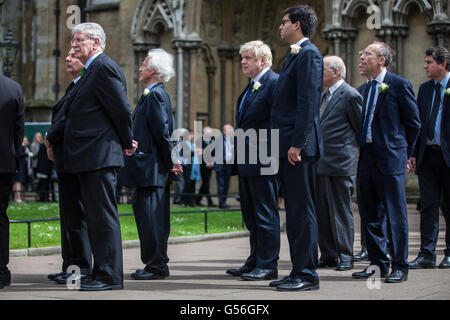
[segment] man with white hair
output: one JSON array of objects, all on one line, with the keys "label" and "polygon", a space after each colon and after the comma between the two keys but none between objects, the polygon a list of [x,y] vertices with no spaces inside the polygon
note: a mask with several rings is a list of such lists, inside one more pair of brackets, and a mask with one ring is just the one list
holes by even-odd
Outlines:
[{"label": "man with white hair", "polygon": [[353,268],[353,253],[354,231],[352,204],[352,195],[356,181],[356,177],[358,162],[358,152],[361,124],[362,96],[353,88],[344,81],[346,74],[346,68],[342,59],[337,56],[326,56],[324,60],[324,68],[323,85],[325,89],[322,94],[320,112],[320,121],[323,137],[323,153],[318,162],[315,197],[319,231],[319,246],[321,253],[318,268],[334,267],[338,270],[349,270]]},{"label": "man with white hair", "polygon": [[93,23],[82,23],[72,30],[73,37],[71,43],[75,57],[84,64],[79,81],[68,94],[65,113],[66,117],[64,136],[64,167],[67,173],[72,173],[77,176],[82,202],[85,211],[85,215],[94,262],[91,279],[81,279],[81,290],[94,291],[123,289],[123,263],[121,233],[115,194],[116,190],[118,169],[124,165],[123,153],[131,156],[138,146],[132,139],[131,109],[127,98],[125,78],[119,66],[103,53],[106,42],[106,36],[100,25]]},{"label": "man with white hair", "polygon": [[[237,155],[238,163],[240,204],[244,221],[250,233],[250,254],[243,266],[237,269],[227,269],[227,273],[233,276],[239,276],[243,279],[252,281],[259,280],[269,280],[278,278],[278,264],[280,245],[280,227],[278,209],[278,189],[277,170],[272,170],[271,174],[264,174],[262,169],[271,165],[262,162],[260,158],[262,137],[258,137],[262,130],[270,131],[270,122],[272,95],[279,76],[270,69],[272,65],[272,56],[270,48],[261,41],[251,41],[241,46],[240,53],[242,58],[241,62],[243,74],[251,80],[238,99],[236,106],[236,132],[247,133],[253,131],[255,134],[254,138],[245,136],[245,148],[237,148]],[[241,151],[245,151],[245,156],[239,155]],[[255,164],[250,160],[255,156]],[[267,150],[271,150],[269,142]],[[270,137],[270,132],[267,132],[267,137]],[[246,160],[242,163],[238,159]]]},{"label": "man with white hair", "polygon": [[135,280],[155,280],[169,277],[167,247],[170,230],[170,194],[171,172],[177,174],[182,172],[181,164],[172,162],[171,154],[173,147],[171,139],[175,124],[170,98],[165,89],[163,83],[169,81],[175,74],[173,66],[173,56],[162,49],[151,49],[139,69],[140,74],[139,81],[145,85],[145,89],[132,115],[133,125],[133,136],[139,143],[139,147],[133,156],[125,158],[125,167],[120,173],[121,184],[127,186],[134,187],[133,199],[132,204],[138,231],[141,247],[141,259],[146,267],[131,274],[131,278]]}]

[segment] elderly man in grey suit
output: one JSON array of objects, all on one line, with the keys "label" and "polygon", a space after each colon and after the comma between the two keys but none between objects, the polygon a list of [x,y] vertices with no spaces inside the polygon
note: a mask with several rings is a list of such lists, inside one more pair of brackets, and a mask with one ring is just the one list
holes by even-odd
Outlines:
[{"label": "elderly man in grey suit", "polygon": [[355,184],[358,161],[358,149],[360,138],[362,102],[362,96],[353,88],[344,81],[346,74],[345,64],[339,56],[326,56],[324,60],[324,71],[323,84],[326,89],[322,92],[320,112],[320,123],[323,133],[323,140],[324,152],[318,161],[316,191],[316,203],[319,231],[319,246],[321,253],[321,257],[319,261],[319,267],[334,267],[338,270],[349,270],[353,268],[353,252],[354,230],[352,206],[352,195]]}]

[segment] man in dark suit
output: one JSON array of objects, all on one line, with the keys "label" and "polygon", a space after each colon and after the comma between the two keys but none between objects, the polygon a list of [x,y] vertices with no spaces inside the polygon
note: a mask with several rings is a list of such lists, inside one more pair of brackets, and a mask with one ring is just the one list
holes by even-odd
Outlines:
[{"label": "man in dark suit", "polygon": [[[271,70],[272,62],[272,56],[270,48],[261,41],[252,41],[241,46],[240,52],[242,59],[241,63],[244,75],[248,76],[251,80],[237,100],[236,111],[236,128],[237,142],[235,154],[239,176],[239,185],[240,203],[244,222],[250,232],[250,254],[243,266],[238,269],[228,269],[227,273],[233,276],[240,276],[245,280],[265,280],[276,279],[278,275],[277,271],[280,246],[280,223],[277,204],[278,196],[278,183],[275,170],[269,174],[262,172],[262,168],[270,164],[262,163],[259,151],[265,138],[261,138],[259,130],[267,130],[267,137],[270,137],[270,122],[272,94],[279,76]],[[265,143],[268,151],[270,144]]]},{"label": "man in dark suit", "polygon": [[232,164],[233,160],[234,148],[232,139],[234,130],[233,126],[229,124],[225,124],[223,128],[223,157],[214,163],[214,169],[216,172],[216,178],[218,198],[219,202],[218,207],[226,209],[231,207],[226,203],[228,195],[229,186],[233,168]]},{"label": "man in dark suit", "polygon": [[130,277],[135,280],[149,280],[162,279],[169,276],[167,246],[170,230],[170,172],[182,173],[181,164],[174,165],[171,155],[173,146],[171,138],[175,123],[170,98],[165,90],[163,83],[169,81],[175,74],[173,67],[173,56],[161,49],[153,49],[148,53],[139,70],[140,74],[139,81],[147,87],[139,100],[132,116],[133,124],[133,137],[139,142],[139,147],[134,155],[125,159],[125,167],[121,171],[120,175],[121,185],[135,187],[133,198],[133,206],[141,247],[141,258],[146,268],[136,270]]},{"label": "man in dark suit", "polygon": [[68,94],[65,110],[66,121],[64,135],[64,166],[66,173],[76,174],[88,229],[89,237],[94,263],[91,278],[81,282],[81,290],[93,291],[123,289],[123,265],[121,232],[115,195],[118,169],[123,166],[123,154],[132,155],[138,145],[132,139],[131,111],[126,94],[126,84],[124,76],[119,66],[103,53],[106,43],[106,37],[100,25],[93,23],[84,23],[73,27],[72,32],[73,38],[71,42],[75,57],[85,65],[81,78]]},{"label": "man in dark suit", "polygon": [[68,267],[73,266],[78,266],[82,275],[90,275],[92,263],[92,255],[89,242],[88,232],[84,215],[84,209],[81,200],[80,190],[77,181],[77,177],[75,174],[65,173],[64,166],[64,144],[63,146],[65,123],[65,105],[69,93],[80,79],[83,64],[75,58],[73,49],[71,49],[65,60],[66,70],[73,78],[64,95],[53,108],[52,113],[52,126],[46,134],[44,142],[47,148],[48,158],[53,161],[58,174],[60,215],[61,237],[61,252],[63,260],[62,267],[62,272],[48,275],[48,279],[64,285],[67,280],[73,273],[67,272]]},{"label": "man in dark suit", "polygon": [[[204,196],[207,200],[207,206],[210,207],[215,207],[215,206],[210,195],[210,182],[211,176],[214,166],[214,162],[207,163],[203,160],[200,164],[200,170],[202,182],[198,193],[196,197],[196,206],[202,206],[201,201]],[[212,134],[212,130],[210,127],[206,127],[203,129],[202,142],[201,141],[202,149],[202,154],[206,148],[210,145],[211,141]]]},{"label": "man in dark suit", "polygon": [[13,179],[16,173],[18,158],[24,135],[24,106],[22,93],[22,89],[19,84],[8,78],[0,74],[0,151],[2,159],[0,162],[0,289],[11,284],[11,274],[7,266],[9,262],[9,221],[7,212],[13,184]]},{"label": "man in dark suit", "polygon": [[418,97],[418,105],[423,128],[418,139],[413,157],[409,161],[411,171],[417,169],[419,181],[421,210],[420,209],[420,226],[421,240],[420,251],[417,258],[409,264],[411,269],[436,268],[436,247],[438,239],[439,225],[439,209],[441,197],[443,193],[443,212],[446,225],[446,247],[444,251],[445,257],[438,267],[443,268],[450,268],[450,216],[449,212],[450,204],[450,86],[450,55],[448,49],[441,47],[432,47],[425,51],[425,63],[424,67],[429,80],[420,86]]},{"label": "man in dark suit", "polygon": [[[370,81],[370,89],[365,92],[363,107],[363,125],[361,133],[361,142],[359,167],[360,179],[360,209],[366,220],[367,226],[367,233],[366,238],[370,263],[379,267],[381,276],[386,278],[386,282],[395,283],[406,281],[408,276],[408,226],[405,187],[405,176],[408,158],[411,154],[420,130],[420,120],[412,86],[408,81],[386,70],[392,60],[392,49],[382,42],[374,42],[367,47],[361,56],[359,65],[360,73]],[[381,229],[381,221],[384,215],[388,216],[388,234],[392,248],[393,259],[392,264],[392,272],[386,277],[390,268],[390,262],[387,256],[387,241]],[[367,279],[372,275],[371,268],[366,268],[361,272],[353,273],[352,277],[358,279]],[[379,210],[379,203],[383,204],[384,210]]]},{"label": "man in dark suit", "polygon": [[314,192],[317,164],[322,148],[322,140],[319,123],[319,112],[323,73],[323,57],[317,48],[309,39],[313,34],[317,25],[317,17],[313,9],[305,5],[301,5],[286,9],[280,27],[280,34],[282,39],[292,45],[291,49],[274,91],[274,98],[272,112],[272,125],[274,129],[279,129],[279,151],[280,157],[279,172],[280,180],[283,186],[286,214],[286,226],[292,265],[292,270],[290,275],[279,281],[269,283],[279,290],[295,290],[299,291],[319,289],[319,278],[316,270],[318,262],[318,229],[316,211],[314,201]]},{"label": "man in dark suit", "polygon": [[315,196],[319,230],[319,247],[322,255],[319,261],[319,267],[334,267],[338,270],[350,270],[353,266],[353,253],[354,231],[352,204],[352,196],[356,180],[361,124],[362,96],[353,88],[344,81],[346,74],[346,67],[341,58],[336,56],[326,56],[324,60],[324,75],[323,82],[325,89],[322,94],[320,112],[320,123],[323,134],[323,147],[324,151],[318,162],[316,191]]}]

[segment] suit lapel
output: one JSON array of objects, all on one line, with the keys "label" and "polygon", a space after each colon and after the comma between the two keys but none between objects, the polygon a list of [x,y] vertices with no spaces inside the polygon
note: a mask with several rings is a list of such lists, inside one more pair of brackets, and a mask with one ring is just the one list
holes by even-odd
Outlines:
[{"label": "suit lapel", "polygon": [[[387,92],[381,93],[378,94],[378,97],[377,102],[375,106],[374,113],[374,117],[373,115],[374,119],[376,115],[377,114],[379,109],[383,102],[385,97],[388,93],[388,90]],[[389,90],[392,90],[391,77],[390,72],[386,72],[386,74],[383,83],[384,83],[388,84],[391,89]]]},{"label": "suit lapel", "polygon": [[321,120],[325,118],[331,111],[341,99],[343,92],[344,92],[343,87],[345,84],[346,83],[342,83],[342,84],[333,94],[330,101],[328,103],[322,115]]},{"label": "suit lapel", "polygon": [[250,81],[238,98],[237,102],[236,103],[236,124],[238,124],[240,119],[241,119],[240,114],[240,108],[241,102],[245,95],[250,85]]},{"label": "suit lapel", "polygon": [[265,84],[265,82],[271,71],[270,68],[261,78],[259,81],[261,85],[259,89],[252,94],[250,90],[250,92],[249,95],[244,103],[244,104],[242,107],[242,114],[240,117],[241,122],[243,118],[244,118],[245,114],[248,109],[251,102],[264,88]]},{"label": "suit lapel", "polygon": [[[286,62],[283,68],[283,71],[287,69],[287,68],[298,56],[302,54],[302,51],[300,51],[297,55],[293,56],[290,53],[290,49],[289,51]],[[302,49],[311,42],[309,41],[311,40],[305,40],[300,46]]]},{"label": "suit lapel", "polygon": [[[444,132],[443,128],[446,126],[446,116],[448,111],[449,105],[450,96],[444,93],[442,112],[441,121],[441,131],[440,129],[441,135],[441,139]],[[450,79],[447,84],[446,89],[449,89],[450,87]]]},{"label": "suit lapel", "polygon": [[68,99],[67,103],[66,114],[70,113],[70,108],[72,104],[73,100],[77,95],[80,89],[83,85],[90,77],[93,73],[94,69],[97,65],[105,56],[102,52],[92,63],[91,63],[88,69],[85,73],[78,81],[72,89],[68,95],[67,99]]}]

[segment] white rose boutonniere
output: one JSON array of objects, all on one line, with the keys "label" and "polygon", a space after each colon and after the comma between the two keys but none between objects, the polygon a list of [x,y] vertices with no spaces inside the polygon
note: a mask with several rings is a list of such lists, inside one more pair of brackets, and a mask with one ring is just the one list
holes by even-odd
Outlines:
[{"label": "white rose boutonniere", "polygon": [[378,88],[378,92],[381,93],[386,93],[388,90],[389,89],[389,85],[386,83],[382,83]]},{"label": "white rose boutonniere", "polygon": [[261,84],[258,80],[255,84],[254,82],[253,88],[251,92],[250,97],[254,92],[258,91],[258,90],[261,86]]},{"label": "white rose boutonniere", "polygon": [[291,50],[291,55],[294,56],[298,55],[302,49],[301,47],[296,44],[294,44],[290,46]]},{"label": "white rose boutonniere", "polygon": [[150,90],[147,88],[146,87],[143,93],[144,98],[146,96],[150,93]]},{"label": "white rose boutonniere", "polygon": [[450,96],[450,88],[448,88],[444,90],[444,94],[448,96]]}]

